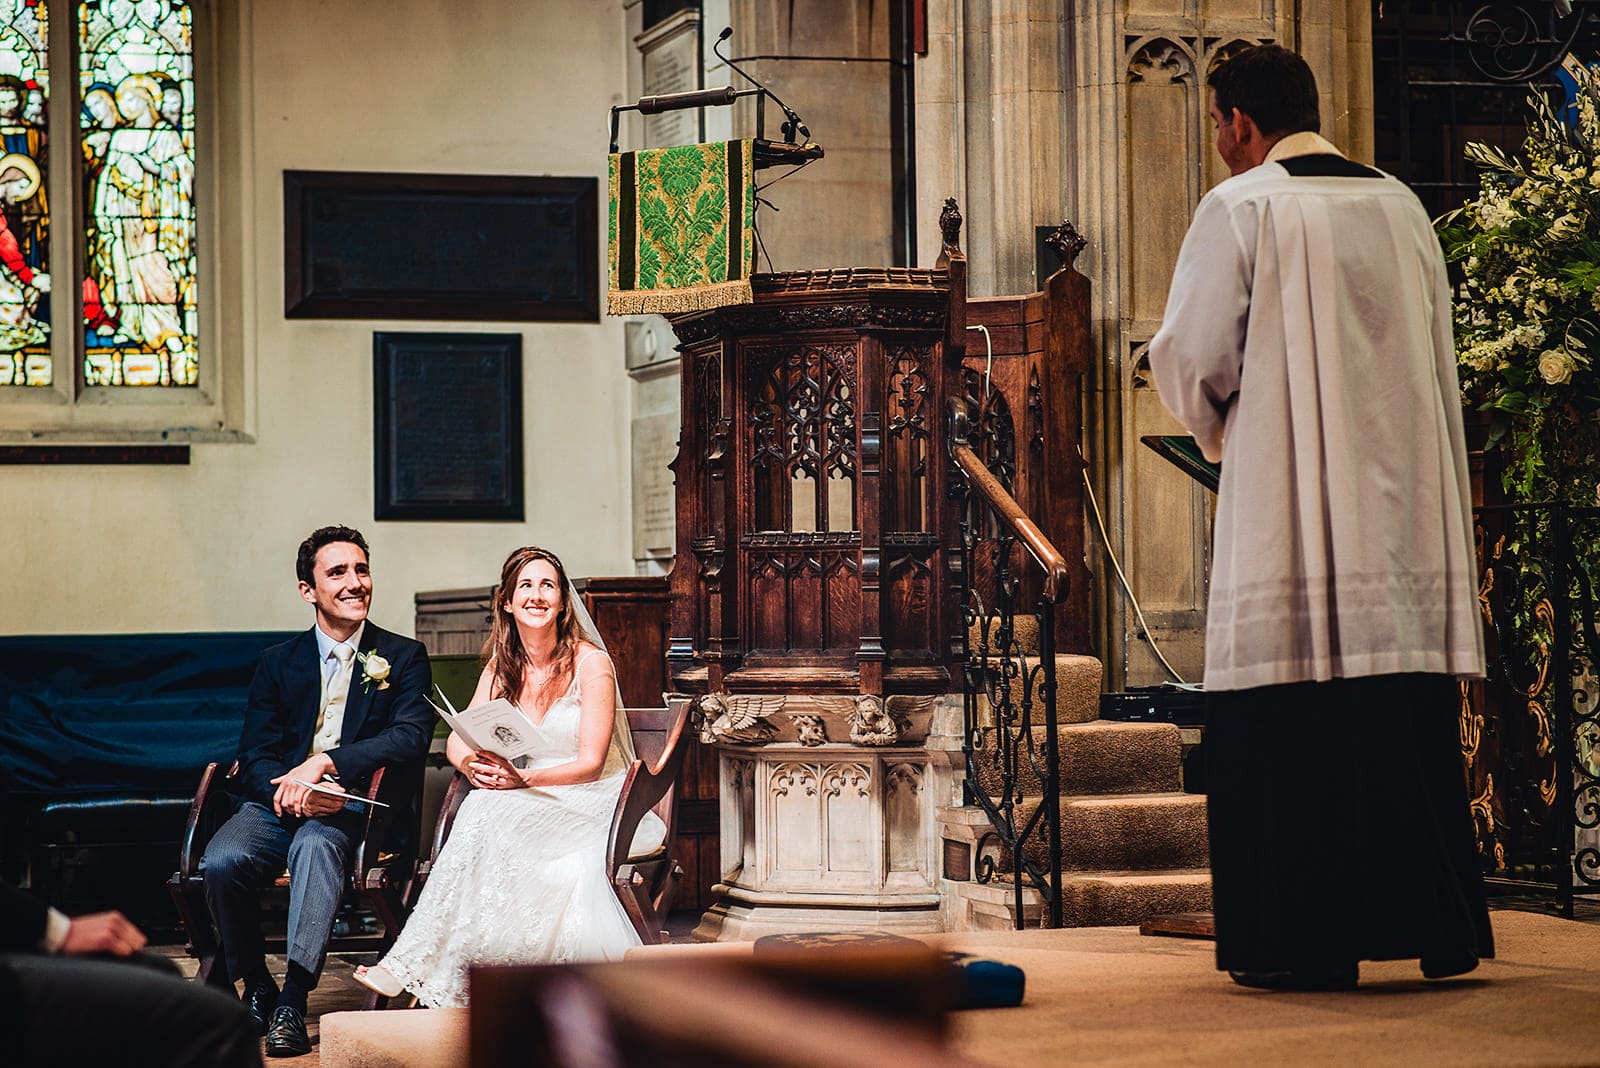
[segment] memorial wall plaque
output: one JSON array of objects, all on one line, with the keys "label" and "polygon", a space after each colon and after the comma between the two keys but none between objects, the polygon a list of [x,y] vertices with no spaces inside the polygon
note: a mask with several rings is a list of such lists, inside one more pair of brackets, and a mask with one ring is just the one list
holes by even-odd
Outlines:
[{"label": "memorial wall plaque", "polygon": [[[685,10],[677,13],[636,37],[635,44],[641,54],[643,95],[659,95],[701,89],[699,21],[699,11]],[[692,144],[702,141],[701,109],[684,109],[645,116],[643,120],[643,148],[655,148]]]},{"label": "memorial wall plaque", "polygon": [[374,440],[375,520],[524,520],[521,372],[521,334],[503,334],[378,332],[374,336]]},{"label": "memorial wall plaque", "polygon": [[534,177],[286,171],[284,175],[285,225],[285,315],[292,318],[409,318],[514,321],[599,321],[598,226],[598,180],[593,177]]}]

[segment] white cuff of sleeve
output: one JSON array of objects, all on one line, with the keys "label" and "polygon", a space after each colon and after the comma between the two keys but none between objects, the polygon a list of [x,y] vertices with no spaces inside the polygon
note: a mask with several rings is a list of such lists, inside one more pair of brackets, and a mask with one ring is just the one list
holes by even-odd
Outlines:
[{"label": "white cuff of sleeve", "polygon": [[52,954],[59,953],[66,941],[71,925],[70,917],[53,908],[48,908],[46,928],[40,944],[43,951]]}]

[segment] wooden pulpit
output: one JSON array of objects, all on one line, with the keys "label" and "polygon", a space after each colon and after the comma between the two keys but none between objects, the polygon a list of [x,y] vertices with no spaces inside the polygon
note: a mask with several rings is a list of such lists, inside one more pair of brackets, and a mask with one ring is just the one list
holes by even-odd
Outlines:
[{"label": "wooden pulpit", "polygon": [[[959,733],[966,626],[960,617],[959,502],[951,495],[944,418],[948,396],[971,396],[978,427],[992,430],[1009,464],[1008,483],[1082,565],[1082,521],[1079,384],[1087,351],[1087,282],[1070,268],[1032,297],[968,303],[965,259],[957,245],[958,216],[951,201],[942,220],[946,247],[934,268],[852,268],[755,275],[754,302],[669,316],[681,343],[681,435],[675,464],[677,524],[668,661],[672,687],[694,696],[701,740],[717,745],[722,833],[720,898],[696,934],[711,939],[823,928],[938,929],[940,808],[951,801],[952,754],[929,751],[936,718]],[[1080,649],[1087,636],[1086,586],[1066,609],[1068,649]],[[974,343],[968,324],[987,324],[995,352]]]}]

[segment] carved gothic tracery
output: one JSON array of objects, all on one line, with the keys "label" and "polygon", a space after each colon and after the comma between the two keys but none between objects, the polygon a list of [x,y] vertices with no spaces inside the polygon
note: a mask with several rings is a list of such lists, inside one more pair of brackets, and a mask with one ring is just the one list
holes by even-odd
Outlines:
[{"label": "carved gothic tracery", "polygon": [[755,521],[757,530],[827,530],[853,527],[856,456],[856,391],[852,349],[841,346],[806,346],[772,353],[754,361],[756,390],[749,410],[755,485]]},{"label": "carved gothic tracery", "polygon": [[853,788],[857,797],[868,797],[871,785],[870,771],[862,765],[851,763],[831,766],[824,771],[822,778],[822,789],[825,795],[831,797],[840,796],[846,788]]},{"label": "carved gothic tracery", "polygon": [[968,368],[963,370],[964,399],[968,408],[973,450],[1008,491],[1013,490],[1016,471],[1015,430],[1009,404],[999,390],[993,389],[977,371]]},{"label": "carved gothic tracery", "polygon": [[784,763],[773,768],[769,782],[771,794],[776,797],[788,796],[791,788],[802,790],[806,796],[815,796],[818,791],[817,770],[810,766],[796,763]]},{"label": "carved gothic tracery", "polygon": [[1194,64],[1188,51],[1173,41],[1158,38],[1146,42],[1133,53],[1128,64],[1128,80],[1132,83],[1166,84],[1177,83],[1191,84],[1194,80]]}]

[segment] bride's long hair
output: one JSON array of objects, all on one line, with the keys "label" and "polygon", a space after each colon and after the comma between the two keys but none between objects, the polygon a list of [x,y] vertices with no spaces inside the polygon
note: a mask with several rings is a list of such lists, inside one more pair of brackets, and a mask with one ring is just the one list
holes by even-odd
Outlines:
[{"label": "bride's long hair", "polygon": [[545,707],[568,687],[577,646],[584,636],[571,596],[571,588],[563,564],[552,552],[535,546],[526,546],[514,550],[503,564],[500,581],[494,592],[491,632],[482,653],[486,662],[494,665],[496,684],[491,694],[514,701],[520,696],[526,675],[527,658],[515,620],[509,609],[518,578],[528,564],[541,560],[551,565],[557,575],[561,605],[556,622],[556,644],[552,660],[553,669],[534,697],[541,707]]}]

